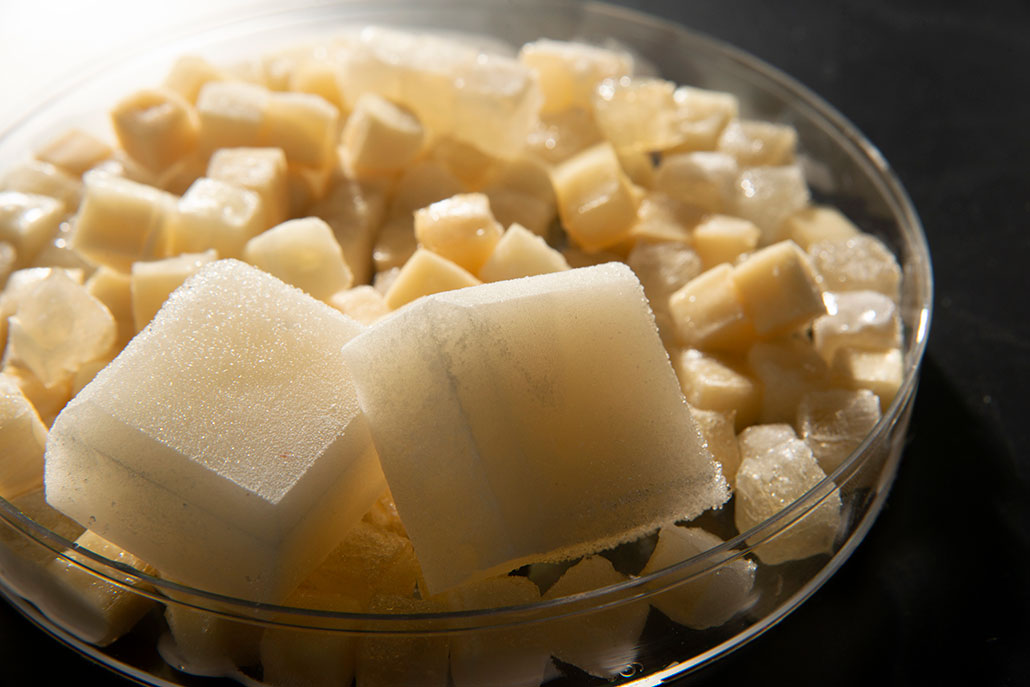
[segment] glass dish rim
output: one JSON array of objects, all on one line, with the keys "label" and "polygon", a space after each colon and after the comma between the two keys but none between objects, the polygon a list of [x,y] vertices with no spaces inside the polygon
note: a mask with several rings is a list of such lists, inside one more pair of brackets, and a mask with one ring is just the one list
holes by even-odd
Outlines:
[{"label": "glass dish rim", "polygon": [[[682,25],[634,9],[597,2],[531,0],[515,6],[504,0],[437,0],[433,8],[453,10],[492,6],[494,10],[559,12],[574,9],[630,22],[647,29],[675,33],[678,39],[760,76],[762,88],[796,107],[853,160],[875,186],[896,221],[917,270],[905,277],[911,290],[922,286],[926,298],[919,298],[917,316],[905,352],[903,381],[892,403],[869,434],[841,465],[794,502],[772,517],[716,547],[662,569],[615,584],[574,595],[518,606],[413,614],[355,613],[296,608],[230,597],[155,577],[86,549],[40,525],[0,497],[0,519],[63,558],[122,587],[136,582],[170,593],[160,594],[129,586],[132,591],[167,603],[181,604],[243,621],[283,626],[283,618],[338,620],[398,624],[422,621],[432,624],[459,620],[496,619],[534,611],[568,610],[564,613],[509,623],[488,623],[485,627],[497,627],[590,612],[657,594],[751,552],[755,546],[781,532],[812,509],[835,488],[842,487],[870,457],[869,447],[889,434],[913,396],[926,347],[933,305],[933,280],[929,249],[919,217],[900,180],[877,148],[840,112],[804,85],[777,68],[731,44]],[[230,18],[214,18],[210,24],[177,32],[159,42],[164,49],[186,40],[212,37],[227,27],[247,27],[250,32],[268,30],[275,17],[302,18],[313,11],[337,13],[343,18],[374,6],[382,10],[410,8],[410,2],[391,0],[375,3],[357,1],[337,5],[309,2],[273,9],[270,4],[260,4]],[[859,541],[860,525],[809,582],[772,614],[777,620],[819,587],[844,561]],[[66,95],[65,88],[55,90],[15,116],[0,131],[0,142],[17,136],[19,130],[39,114],[59,105]],[[119,53],[60,82],[63,87],[76,81],[87,83],[98,76],[100,67],[127,56]],[[747,630],[762,630],[775,623],[764,619]],[[134,45],[128,52],[135,56],[153,46]],[[457,631],[447,627],[404,631]],[[254,616],[255,611],[275,619],[269,620]],[[66,548],[77,551],[74,558],[65,553]],[[365,628],[343,631],[366,632]]]}]

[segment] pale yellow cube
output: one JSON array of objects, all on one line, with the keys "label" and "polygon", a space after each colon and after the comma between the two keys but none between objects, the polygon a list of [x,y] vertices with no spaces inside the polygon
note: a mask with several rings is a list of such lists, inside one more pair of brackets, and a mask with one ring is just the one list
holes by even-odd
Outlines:
[{"label": "pale yellow cube", "polygon": [[260,197],[257,193],[223,181],[204,177],[195,182],[179,200],[165,235],[165,255],[173,256],[184,253],[199,253],[213,248],[221,258],[241,258],[247,241],[266,229]]},{"label": "pale yellow cube", "polygon": [[844,347],[838,350],[833,359],[832,369],[835,382],[849,389],[869,389],[878,396],[883,410],[888,409],[901,385],[904,375],[904,365],[902,351],[897,348],[882,350]]},{"label": "pale yellow cube", "polygon": [[482,282],[460,266],[434,252],[420,248],[408,259],[385,295],[386,301],[391,309],[395,309],[422,296],[477,285]]},{"label": "pale yellow cube", "polygon": [[176,92],[189,103],[196,103],[200,92],[204,85],[213,81],[223,81],[228,79],[229,75],[203,58],[195,55],[185,55],[176,60],[166,77],[163,83],[164,88]]},{"label": "pale yellow cube", "polygon": [[[17,252],[13,245],[6,241],[0,241],[0,284],[5,283],[11,273],[15,269],[17,258]],[[3,334],[6,330],[0,330],[0,341],[4,340]]]},{"label": "pale yellow cube", "polygon": [[425,134],[422,125],[414,114],[373,93],[366,93],[358,98],[342,132],[342,145],[347,161],[358,174],[380,174],[398,171],[411,163],[420,152]]},{"label": "pale yellow cube", "polygon": [[376,285],[380,276],[392,269],[400,269],[415,252],[418,247],[414,232],[414,219],[412,214],[395,216],[387,220],[380,229],[373,248],[373,260]]},{"label": "pale yellow cube", "polygon": [[635,150],[617,150],[617,156],[621,166],[631,182],[642,189],[649,189],[654,185],[655,167],[651,154],[643,151]]},{"label": "pale yellow cube", "polygon": [[63,202],[50,197],[13,191],[0,191],[0,240],[13,248],[15,257],[14,266],[27,266],[57,233],[59,225],[65,214]]},{"label": "pale yellow cube", "polygon": [[85,178],[85,191],[83,201],[74,223],[73,248],[95,262],[128,273],[133,263],[154,253],[169,223],[176,214],[176,198],[172,194],[122,178],[101,172],[89,172]]},{"label": "pale yellow cube", "polygon": [[794,422],[801,397],[810,392],[827,390],[831,385],[830,369],[814,349],[809,341],[804,336],[791,336],[768,342],[758,342],[752,346],[747,355],[747,363],[763,389],[759,421],[765,423]]},{"label": "pale yellow cube", "polygon": [[680,243],[686,245],[693,245],[691,228],[700,220],[702,214],[661,192],[649,191],[640,200],[637,211],[637,217],[630,230],[625,242],[634,246],[642,242],[657,243]]},{"label": "pale yellow cube", "polygon": [[754,326],[744,307],[732,278],[733,268],[727,264],[721,264],[699,275],[674,293],[669,300],[669,311],[674,320],[678,337],[682,343],[694,347],[742,351],[747,349],[756,336]]},{"label": "pale yellow cube", "polygon": [[674,148],[675,152],[707,151],[716,150],[719,137],[729,122],[738,116],[739,102],[736,96],[729,93],[687,86],[679,86],[674,92],[673,97],[680,115],[678,122],[678,131],[682,141]]},{"label": "pale yellow cube", "polygon": [[217,259],[217,254],[213,249],[203,253],[183,254],[175,257],[149,262],[138,262],[133,265],[130,285],[133,320],[136,332],[141,331],[153,318],[172,292],[203,266]]},{"label": "pale yellow cube", "polygon": [[753,167],[744,169],[736,179],[732,201],[729,206],[731,213],[753,222],[762,232],[761,245],[767,245],[785,239],[784,223],[787,218],[808,205],[810,197],[802,169],[797,165]]},{"label": "pale yellow cube", "polygon": [[339,110],[329,102],[319,96],[306,93],[273,93],[269,98],[260,130],[260,145],[282,148],[289,162],[316,168],[322,168],[335,162],[339,117]]},{"label": "pale yellow cube", "polygon": [[197,150],[182,157],[163,170],[157,177],[155,185],[161,189],[177,195],[182,195],[199,178],[204,177],[208,165],[209,157]]},{"label": "pale yellow cube", "polygon": [[134,93],[118,102],[110,113],[112,124],[120,145],[134,159],[149,169],[155,171],[163,170],[193,150],[197,144],[199,132],[199,120],[192,105],[174,91],[162,89],[144,89]]},{"label": "pale yellow cube", "polygon": [[264,217],[263,223],[267,228],[288,220],[289,204],[287,181],[287,160],[282,150],[278,148],[224,148],[215,151],[211,157],[206,170],[207,177],[235,185],[255,192],[260,196]]},{"label": "pale yellow cube", "polygon": [[718,150],[733,156],[741,167],[786,165],[793,162],[797,143],[797,130],[791,126],[756,120],[746,120],[734,119],[727,124],[718,141]]},{"label": "pale yellow cube", "polygon": [[47,430],[34,407],[14,380],[0,373],[0,457],[0,497],[10,499],[41,486],[43,475],[43,457],[47,435]]},{"label": "pale yellow cube", "polygon": [[709,217],[695,227],[693,233],[693,247],[700,257],[704,268],[708,269],[722,263],[734,263],[743,255],[755,250],[761,237],[761,231],[750,221],[727,215],[716,214]]},{"label": "pale yellow cube", "polygon": [[199,120],[199,141],[201,149],[206,152],[212,152],[219,148],[252,147],[261,145],[261,134],[270,105],[272,94],[268,89],[254,84],[235,81],[209,81],[202,86],[197,97],[196,108]]},{"label": "pale yellow cube", "polygon": [[287,165],[287,182],[289,201],[288,217],[308,216],[310,206],[324,198],[340,167],[339,159],[331,159],[324,166],[317,167],[290,162]]},{"label": "pale yellow cube", "polygon": [[362,324],[368,326],[388,314],[390,310],[382,293],[372,286],[364,284],[334,293],[327,301],[329,305]]},{"label": "pale yellow cube", "polygon": [[735,412],[731,411],[727,413],[691,407],[691,413],[699,428],[713,457],[721,466],[723,475],[732,488],[741,459],[740,451],[735,432]]},{"label": "pale yellow cube", "polygon": [[114,349],[121,350],[136,333],[131,290],[132,279],[131,275],[102,265],[91,276],[85,285],[88,292],[107,307],[115,320],[116,326],[116,337]]},{"label": "pale yellow cube", "polygon": [[802,249],[807,250],[814,244],[824,241],[845,241],[861,233],[858,227],[837,209],[830,206],[813,206],[805,208],[790,216],[784,221],[784,231],[785,237],[797,243]]},{"label": "pale yellow cube", "polygon": [[695,206],[707,212],[724,212],[730,205],[738,172],[738,166],[735,159],[723,153],[703,151],[699,152],[679,153],[664,156],[656,172],[654,188],[684,204]]},{"label": "pale yellow cube", "polygon": [[344,259],[343,252],[326,222],[314,216],[287,221],[247,241],[243,254],[246,261],[321,300],[328,300],[334,293],[352,287],[353,277]]},{"label": "pale yellow cube", "polygon": [[[386,193],[375,184],[361,182],[341,176],[333,182],[324,197],[309,208],[309,214],[323,219],[330,227],[344,254],[344,258],[352,274],[355,284],[367,284],[371,281],[373,266],[373,252],[379,230],[383,223],[386,203]],[[400,260],[397,264],[402,264],[404,260]]]},{"label": "pale yellow cube", "polygon": [[519,53],[519,60],[531,68],[537,77],[543,96],[541,113],[546,114],[562,112],[574,107],[589,108],[595,88],[605,79],[627,77],[633,74],[634,60],[628,52],[602,48],[580,43],[542,39],[523,45]]},{"label": "pale yellow cube", "polygon": [[760,336],[769,337],[790,332],[826,313],[826,309],[817,277],[806,254],[791,241],[783,241],[754,252],[734,268],[731,277],[744,308],[754,325],[756,331]]},{"label": "pale yellow cube", "polygon": [[157,574],[153,568],[132,554],[88,530],[75,540],[75,548],[65,549],[64,555],[82,564],[101,571],[119,584],[92,573],[63,557],[55,557],[46,568],[55,592],[42,609],[50,619],[80,639],[96,646],[107,646],[130,631],[142,617],[156,605],[156,601],[138,592],[152,590],[149,585],[127,575],[118,569],[100,564],[79,552],[84,549],[149,575]]},{"label": "pale yellow cube", "polygon": [[35,157],[39,160],[53,165],[74,176],[80,176],[112,154],[112,149],[108,144],[91,134],[76,128],[72,128],[51,140],[35,153]]},{"label": "pale yellow cube", "polygon": [[420,245],[446,258],[471,273],[476,274],[489,257],[503,234],[503,230],[491,212],[488,198],[483,193],[457,195],[437,202],[416,211],[414,217],[414,233]]},{"label": "pale yellow cube", "polygon": [[594,252],[616,244],[625,238],[636,219],[637,199],[610,143],[602,143],[578,154],[554,168],[551,176],[557,198],[558,212],[564,227],[572,239],[585,250]]},{"label": "pale yellow cube", "polygon": [[762,387],[748,371],[743,361],[728,355],[713,355],[694,349],[687,349],[672,355],[672,362],[685,397],[689,403],[697,409],[715,411],[726,414],[734,413],[734,421],[738,430],[757,421],[761,409]]},{"label": "pale yellow cube", "polygon": [[512,224],[497,243],[488,259],[479,270],[478,275],[484,282],[500,281],[570,269],[568,263],[560,252],[552,248],[540,237],[518,224]]}]

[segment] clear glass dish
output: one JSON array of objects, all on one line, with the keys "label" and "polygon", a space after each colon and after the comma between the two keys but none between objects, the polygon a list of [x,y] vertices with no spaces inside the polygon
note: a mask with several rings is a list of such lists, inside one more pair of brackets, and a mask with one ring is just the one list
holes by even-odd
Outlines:
[{"label": "clear glass dish", "polygon": [[[512,47],[542,37],[624,46],[663,77],[678,83],[733,92],[741,99],[742,115],[794,125],[799,135],[799,150],[815,200],[840,206],[862,229],[880,238],[893,250],[903,268],[904,380],[896,397],[870,435],[840,467],[800,499],[753,530],[735,536],[730,508],[702,516],[707,527],[730,538],[725,544],[657,572],[586,593],[525,606],[463,612],[400,615],[321,612],[236,600],[166,582],[84,549],[73,559],[63,553],[72,543],[0,498],[0,588],[10,603],[60,639],[117,672],[151,684],[205,684],[209,681],[172,668],[178,654],[165,625],[163,607],[194,610],[208,637],[229,636],[240,648],[244,665],[179,661],[192,672],[254,684],[262,682],[261,666],[251,664],[262,633],[294,634],[314,652],[352,656],[359,666],[393,664],[385,683],[523,685],[548,681],[555,685],[594,684],[597,680],[573,665],[554,662],[539,676],[519,669],[528,639],[558,635],[581,636],[590,660],[610,667],[606,679],[617,684],[658,684],[721,657],[776,624],[824,583],[862,540],[883,505],[901,456],[929,326],[932,292],[929,254],[919,221],[904,190],[877,150],[847,120],[804,87],[764,63],[725,44],[641,14],[605,5],[538,0],[516,3],[494,2],[358,3],[263,11],[157,44],[129,60],[123,56],[33,109],[0,135],[0,169],[14,164],[64,126],[103,127],[104,108],[133,87],[156,83],[174,58],[193,51],[221,63],[335,32],[349,25],[378,24],[472,34]],[[760,565],[748,606],[720,626],[700,630],[678,625],[652,607],[655,601],[697,581],[714,579],[735,560],[754,557],[753,546],[776,536],[838,490],[843,503],[842,524],[830,554],[777,565]],[[10,578],[12,552],[18,556],[61,557],[90,574],[116,583],[157,603],[129,635],[102,649],[76,637],[63,618]],[[647,619],[639,638],[628,642],[616,633],[588,632],[634,614]],[[463,656],[461,676],[448,667],[447,654]]]}]

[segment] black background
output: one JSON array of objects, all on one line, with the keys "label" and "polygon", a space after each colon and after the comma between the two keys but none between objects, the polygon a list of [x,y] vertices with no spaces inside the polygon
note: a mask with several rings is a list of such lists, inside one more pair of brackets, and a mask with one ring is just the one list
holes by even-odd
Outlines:
[{"label": "black background", "polygon": [[[1030,257],[1030,3],[1018,0],[953,2],[869,0],[640,0],[620,3],[679,22],[732,43],[782,69],[824,97],[863,131],[893,166],[923,219],[932,254],[936,282],[934,318],[906,454],[885,509],[862,545],[836,575],[795,613],[745,648],[675,684],[681,685],[1024,685],[1030,683],[1030,473],[1025,393],[1030,393],[1030,282],[1022,266]],[[5,605],[0,603],[0,684],[127,684],[50,639]]]}]

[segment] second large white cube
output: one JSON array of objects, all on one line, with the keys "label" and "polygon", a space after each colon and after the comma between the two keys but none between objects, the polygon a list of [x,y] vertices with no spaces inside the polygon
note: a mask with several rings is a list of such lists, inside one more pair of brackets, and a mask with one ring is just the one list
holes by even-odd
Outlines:
[{"label": "second large white cube", "polygon": [[484,285],[423,297],[354,338],[343,350],[389,484],[432,594],[490,574],[503,573],[531,560],[568,558],[615,544],[726,502],[727,485],[700,437],[661,342],[641,286],[628,266],[611,264]]}]

